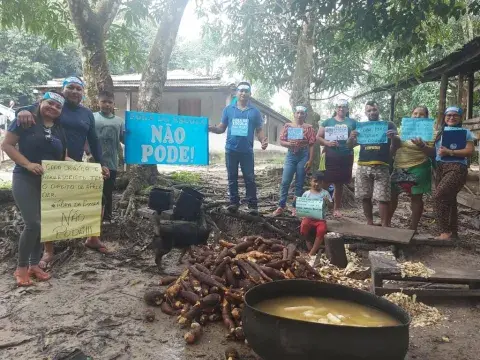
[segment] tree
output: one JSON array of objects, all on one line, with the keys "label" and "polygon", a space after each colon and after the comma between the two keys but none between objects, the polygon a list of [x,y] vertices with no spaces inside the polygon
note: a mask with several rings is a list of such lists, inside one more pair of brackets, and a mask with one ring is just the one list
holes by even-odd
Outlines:
[{"label": "tree", "polygon": [[[55,46],[60,46],[76,38],[80,40],[82,56],[83,75],[87,83],[86,94],[89,105],[94,109],[96,108],[96,95],[101,89],[112,90],[113,84],[107,61],[106,40],[110,28],[114,28],[112,35],[119,36],[117,40],[110,43],[128,46],[135,42],[131,41],[136,36],[130,31],[134,24],[139,25],[141,20],[148,16],[148,8],[152,2],[145,0],[130,0],[126,2],[122,0],[3,0],[0,9],[1,24],[3,28],[9,28],[16,27],[35,34],[42,34]],[[136,56],[136,52],[129,49],[122,49],[126,59]],[[117,14],[121,16],[117,19]]]},{"label": "tree", "polygon": [[[189,0],[170,0],[163,6],[159,16],[159,24],[155,39],[150,51],[145,67],[143,71],[141,85],[139,91],[139,100],[138,107],[140,111],[161,113],[161,101],[167,77],[167,73],[168,65],[175,42],[182,17],[186,6]],[[123,201],[129,200],[145,183],[150,184],[155,182],[158,171],[156,165],[142,165],[133,167],[130,181],[122,197]]]},{"label": "tree", "polygon": [[16,30],[2,30],[0,33],[0,47],[3,49],[0,53],[0,103],[8,104],[9,100],[14,100],[18,104],[26,104],[33,100],[32,95],[32,86],[45,82],[51,77],[63,77],[69,74],[76,73],[80,65],[78,62],[72,61],[71,54],[76,49],[70,47],[66,49],[54,49],[41,37],[33,35],[28,35]]}]

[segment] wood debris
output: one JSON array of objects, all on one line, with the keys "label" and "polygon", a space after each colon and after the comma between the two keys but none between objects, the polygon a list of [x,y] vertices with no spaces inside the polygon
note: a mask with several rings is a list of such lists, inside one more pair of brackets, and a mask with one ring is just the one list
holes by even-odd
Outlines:
[{"label": "wood debris", "polygon": [[430,269],[420,262],[412,262],[408,261],[399,264],[400,269],[402,278],[409,277],[420,277],[427,278],[434,274],[435,272],[434,270]]},{"label": "wood debris", "polygon": [[411,327],[422,327],[429,326],[437,324],[444,319],[436,307],[429,306],[423,303],[416,301],[416,295],[410,296],[399,292],[382,296],[386,299],[403,308],[411,317]]}]

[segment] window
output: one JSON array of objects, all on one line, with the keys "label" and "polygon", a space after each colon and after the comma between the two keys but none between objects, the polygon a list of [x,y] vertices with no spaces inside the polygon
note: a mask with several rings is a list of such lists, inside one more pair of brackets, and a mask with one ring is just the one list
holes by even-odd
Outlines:
[{"label": "window", "polygon": [[278,140],[278,126],[273,126],[273,142],[277,142]]},{"label": "window", "polygon": [[178,102],[178,115],[193,116],[201,116],[201,99],[179,99]]}]

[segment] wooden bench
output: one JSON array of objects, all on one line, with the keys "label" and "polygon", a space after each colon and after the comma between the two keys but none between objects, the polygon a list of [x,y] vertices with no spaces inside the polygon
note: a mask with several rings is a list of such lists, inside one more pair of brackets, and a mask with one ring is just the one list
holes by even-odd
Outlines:
[{"label": "wooden bench", "polygon": [[[427,277],[415,276],[408,276],[402,277],[400,265],[395,258],[392,252],[369,251],[369,259],[371,263],[372,292],[377,295],[383,295],[395,292],[402,292],[409,295],[440,297],[476,297],[480,296],[480,270],[439,269],[436,269],[434,274]],[[383,280],[390,280],[408,282],[416,282],[427,283],[421,287],[407,287],[407,288],[393,287],[383,288]],[[462,287],[453,288],[452,286],[441,288],[433,288],[431,284],[466,285]]]}]

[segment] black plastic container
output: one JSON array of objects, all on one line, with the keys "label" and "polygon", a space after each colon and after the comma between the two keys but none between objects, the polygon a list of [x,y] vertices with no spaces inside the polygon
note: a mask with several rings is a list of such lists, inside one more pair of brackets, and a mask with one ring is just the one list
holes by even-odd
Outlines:
[{"label": "black plastic container", "polygon": [[[409,342],[409,329],[410,319],[407,313],[396,305],[384,299],[365,291],[358,290],[344,286],[308,280],[283,280],[263,284],[250,289],[245,296],[245,308],[243,314],[243,326],[246,338],[252,349],[265,360],[404,360],[408,350]],[[355,302],[359,304],[372,307],[391,315],[399,321],[401,325],[382,327],[358,327],[324,324],[283,318],[265,313],[255,308],[255,305],[264,300],[292,295],[299,296],[325,297]]]},{"label": "black plastic container", "polygon": [[169,210],[172,203],[172,191],[168,189],[158,188],[153,188],[150,192],[148,202],[148,207],[153,210],[155,210],[159,215],[162,211]]},{"label": "black plastic container", "polygon": [[173,211],[174,218],[177,220],[194,221],[198,220],[200,215],[201,206],[203,202],[204,196],[203,194],[191,188],[186,187],[182,189],[182,190],[175,204]]}]

